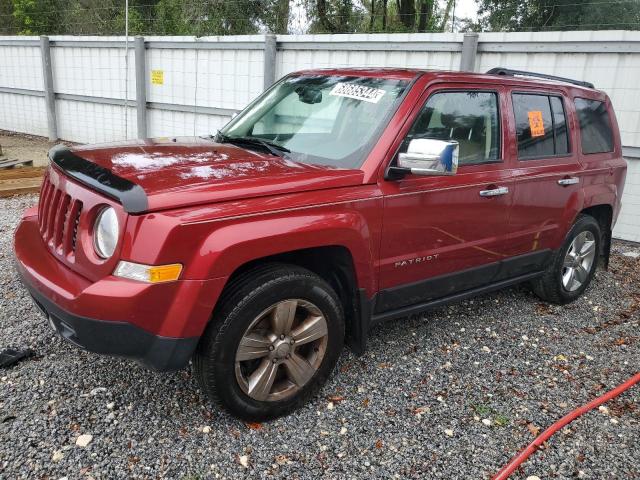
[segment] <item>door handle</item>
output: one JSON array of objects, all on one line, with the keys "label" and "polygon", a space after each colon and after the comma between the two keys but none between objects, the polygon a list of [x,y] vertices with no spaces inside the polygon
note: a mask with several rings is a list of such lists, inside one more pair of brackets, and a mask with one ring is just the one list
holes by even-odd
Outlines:
[{"label": "door handle", "polygon": [[579,182],[579,178],[577,177],[569,177],[558,180],[557,183],[562,186],[566,186],[576,184],[580,183]]},{"label": "door handle", "polygon": [[509,191],[508,187],[497,187],[492,189],[482,190],[479,192],[480,196],[485,197],[491,197],[503,195],[507,194]]}]

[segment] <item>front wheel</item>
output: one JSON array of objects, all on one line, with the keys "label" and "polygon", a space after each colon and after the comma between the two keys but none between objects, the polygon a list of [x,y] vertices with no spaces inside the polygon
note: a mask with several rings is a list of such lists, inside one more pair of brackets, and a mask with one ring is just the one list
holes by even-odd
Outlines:
[{"label": "front wheel", "polygon": [[593,217],[586,215],[580,215],[568,234],[562,247],[555,253],[551,264],[545,272],[543,276],[533,282],[534,291],[541,299],[559,304],[566,304],[578,298],[588,286],[594,275],[597,267],[601,245],[601,232],[599,224]]},{"label": "front wheel", "polygon": [[335,292],[326,282],[308,270],[293,266],[274,264],[245,273],[230,285],[194,356],[194,366],[199,383],[208,396],[240,418],[253,421],[271,419],[288,413],[304,403],[326,381],[340,354],[344,338],[344,324],[342,307]]}]

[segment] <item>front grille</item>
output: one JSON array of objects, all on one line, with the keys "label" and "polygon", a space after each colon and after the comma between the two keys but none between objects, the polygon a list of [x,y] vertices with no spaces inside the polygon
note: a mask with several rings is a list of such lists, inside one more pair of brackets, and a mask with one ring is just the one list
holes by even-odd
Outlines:
[{"label": "front grille", "polygon": [[44,241],[55,253],[72,258],[75,252],[77,231],[77,227],[83,205],[81,201],[73,198],[65,192],[54,185],[47,175],[43,182],[38,209],[38,217],[40,232]]}]

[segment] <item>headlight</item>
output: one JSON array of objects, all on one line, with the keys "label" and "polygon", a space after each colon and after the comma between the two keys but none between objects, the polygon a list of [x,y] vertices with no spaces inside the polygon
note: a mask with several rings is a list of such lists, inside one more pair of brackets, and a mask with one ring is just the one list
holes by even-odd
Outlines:
[{"label": "headlight", "polygon": [[119,235],[119,229],[117,217],[115,211],[112,207],[106,207],[101,211],[96,220],[94,228],[94,247],[96,252],[101,258],[106,259],[111,257],[115,251]]}]

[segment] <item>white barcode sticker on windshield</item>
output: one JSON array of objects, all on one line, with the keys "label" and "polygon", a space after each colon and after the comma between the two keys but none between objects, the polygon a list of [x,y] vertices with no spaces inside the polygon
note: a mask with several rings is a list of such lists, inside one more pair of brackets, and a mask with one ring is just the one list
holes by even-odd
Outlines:
[{"label": "white barcode sticker on windshield", "polygon": [[385,90],[378,89],[361,85],[350,83],[337,83],[329,94],[331,95],[345,97],[372,103],[378,103],[380,99],[385,95]]}]

